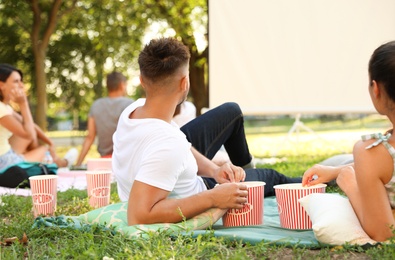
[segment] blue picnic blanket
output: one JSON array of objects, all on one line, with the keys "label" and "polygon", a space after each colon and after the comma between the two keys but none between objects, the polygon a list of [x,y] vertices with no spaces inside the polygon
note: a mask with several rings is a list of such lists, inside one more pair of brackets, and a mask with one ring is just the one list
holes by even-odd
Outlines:
[{"label": "blue picnic blanket", "polygon": [[[276,198],[274,197],[268,197],[264,199],[264,219],[262,225],[254,226],[232,227],[223,227],[221,219],[213,225],[212,229],[215,236],[228,238],[227,239],[241,241],[252,244],[256,244],[262,241],[278,245],[282,245],[299,246],[313,248],[320,248],[325,246],[316,240],[312,229],[306,230],[293,230],[281,228]],[[204,230],[194,230],[194,236],[208,232]]]},{"label": "blue picnic blanket", "polygon": [[[264,201],[264,220],[262,225],[254,226],[232,227],[223,227],[221,218],[207,229],[199,230],[191,230],[184,227],[189,225],[175,224],[162,224],[127,226],[126,219],[126,203],[120,203],[107,206],[107,209],[99,209],[77,216],[63,216],[42,218],[38,217],[35,221],[33,228],[50,227],[62,227],[75,228],[81,230],[89,230],[90,225],[99,225],[105,229],[109,229],[115,232],[122,232],[129,236],[140,236],[143,232],[170,228],[174,233],[196,236],[210,232],[219,237],[224,237],[227,239],[241,241],[254,245],[263,241],[269,243],[279,245],[297,246],[311,248],[319,248],[327,246],[317,241],[312,230],[292,230],[281,228],[277,206],[276,197],[267,197]],[[95,220],[88,215],[95,212]],[[98,210],[102,211],[100,217],[96,217]],[[109,217],[113,220],[109,222]]]}]

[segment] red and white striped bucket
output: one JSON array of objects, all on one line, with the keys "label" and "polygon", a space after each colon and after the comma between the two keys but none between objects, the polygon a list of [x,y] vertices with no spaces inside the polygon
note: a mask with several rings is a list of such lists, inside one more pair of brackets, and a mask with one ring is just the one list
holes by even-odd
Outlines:
[{"label": "red and white striped bucket", "polygon": [[243,182],[243,184],[246,184],[248,188],[248,200],[242,209],[230,209],[226,212],[222,218],[223,224],[225,227],[238,226],[261,225],[263,224],[264,200],[264,190],[265,182],[252,181],[248,182]]},{"label": "red and white striped bucket", "polygon": [[112,170],[112,159],[110,158],[91,158],[87,159],[87,169],[88,171],[92,171],[96,170],[105,171]]},{"label": "red and white striped bucket", "polygon": [[57,198],[57,183],[58,175],[41,175],[29,177],[29,179],[31,190],[33,206],[33,211],[34,217],[38,217],[39,215],[52,216],[56,210]]},{"label": "red and white striped bucket", "polygon": [[274,187],[276,195],[281,227],[289,229],[312,229],[312,223],[310,218],[306,212],[300,204],[298,200],[303,197],[310,194],[315,193],[325,193],[326,188],[327,184],[318,184],[313,186],[307,187],[303,187],[301,183],[295,183],[291,184],[287,184],[275,185]]},{"label": "red and white striped bucket", "polygon": [[87,189],[89,201],[90,205],[95,208],[99,208],[108,205],[110,200],[111,182],[111,178],[112,172],[107,170],[108,171],[86,171],[87,185]]}]

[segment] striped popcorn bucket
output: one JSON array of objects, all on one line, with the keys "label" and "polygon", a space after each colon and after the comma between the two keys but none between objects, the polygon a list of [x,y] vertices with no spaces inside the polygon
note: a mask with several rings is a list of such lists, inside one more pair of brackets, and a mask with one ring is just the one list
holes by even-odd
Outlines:
[{"label": "striped popcorn bucket", "polygon": [[58,175],[40,175],[36,176],[29,177],[29,179],[31,190],[33,206],[33,212],[35,218],[41,215],[49,216],[53,216],[56,210],[57,198],[57,183]]},{"label": "striped popcorn bucket", "polygon": [[87,169],[88,171],[101,170],[105,171],[112,170],[112,159],[110,158],[90,158],[88,159],[87,160]]},{"label": "striped popcorn bucket", "polygon": [[99,208],[108,205],[110,200],[111,182],[111,178],[112,172],[107,170],[108,171],[86,171],[87,185],[87,191],[89,200],[89,204],[94,208]]},{"label": "striped popcorn bucket", "polygon": [[230,209],[226,212],[222,218],[223,224],[224,227],[238,226],[263,225],[264,199],[264,190],[265,182],[251,181],[249,182],[244,182],[248,188],[248,200],[242,209]]},{"label": "striped popcorn bucket", "polygon": [[306,212],[300,204],[298,200],[303,197],[310,194],[315,193],[325,193],[326,188],[327,184],[320,184],[309,187],[303,187],[301,183],[294,183],[292,184],[283,184],[274,186],[280,219],[280,223],[281,227],[289,229],[298,229],[303,230],[312,228],[312,223],[310,218]]}]

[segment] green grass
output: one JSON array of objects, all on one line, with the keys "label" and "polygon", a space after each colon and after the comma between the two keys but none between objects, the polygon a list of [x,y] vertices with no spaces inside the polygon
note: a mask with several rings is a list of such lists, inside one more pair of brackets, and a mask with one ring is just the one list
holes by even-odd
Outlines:
[{"label": "green grass", "polygon": [[[149,239],[138,238],[129,239],[119,234],[113,234],[94,225],[90,230],[79,231],[61,228],[49,228],[31,229],[34,221],[31,211],[32,202],[30,197],[4,196],[1,197],[0,215],[0,260],[7,259],[168,259],[334,259],[393,259],[395,254],[394,245],[383,245],[379,247],[365,248],[346,246],[313,250],[297,247],[277,246],[262,242],[254,246],[237,242],[230,242],[222,238],[216,237],[210,232],[194,238],[190,236],[171,236],[165,231],[157,233],[149,233]],[[365,118],[332,120],[326,119],[309,119],[303,120],[308,127],[314,130],[315,134],[308,134],[302,130],[299,135],[293,134],[288,137],[287,133],[293,123],[293,119],[283,118],[250,122],[246,122],[248,143],[255,158],[273,158],[274,164],[258,164],[258,167],[271,167],[290,176],[300,176],[309,167],[335,154],[351,152],[353,143],[359,138],[360,134],[386,130],[390,127],[382,118],[374,117]],[[91,210],[85,190],[70,190],[58,193],[58,202],[57,215],[79,215]],[[115,184],[112,185],[111,204],[119,201]],[[18,238],[12,243],[6,244],[6,240],[14,237]],[[58,147],[60,155],[69,147]],[[27,244],[22,241],[25,233],[27,237]]]}]

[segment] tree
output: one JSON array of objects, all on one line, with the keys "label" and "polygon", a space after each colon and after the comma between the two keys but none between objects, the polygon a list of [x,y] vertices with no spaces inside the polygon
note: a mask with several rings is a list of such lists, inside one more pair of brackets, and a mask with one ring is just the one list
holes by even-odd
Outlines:
[{"label": "tree", "polygon": [[[30,98],[35,116],[35,120],[41,127],[46,128],[47,104],[49,99],[51,104],[59,104],[57,109],[51,109],[51,113],[55,113],[60,109],[65,110],[77,115],[86,114],[93,99],[103,96],[103,79],[106,73],[115,69],[125,72],[130,68],[135,68],[135,58],[141,48],[141,38],[144,33],[147,22],[144,5],[138,1],[84,0],[64,1],[60,0],[32,1],[19,1],[5,0],[0,6],[1,37],[0,41],[5,48],[0,49],[1,60],[16,65],[29,75],[28,79],[33,81]],[[73,16],[69,15],[72,10]]]},{"label": "tree", "polygon": [[136,66],[136,58],[141,48],[141,40],[148,22],[144,19],[145,7],[138,1],[115,1],[109,0],[91,1],[87,0],[79,2],[74,14],[66,23],[60,24],[58,35],[59,41],[55,42],[48,55],[52,63],[51,69],[49,73],[51,77],[57,79],[58,88],[54,88],[53,92],[57,92],[56,98],[66,104],[64,108],[74,112],[81,118],[86,119],[87,112],[93,100],[103,96],[104,90],[103,82],[106,74],[113,70],[119,71],[129,75],[128,70],[138,70]]},{"label": "tree", "polygon": [[51,37],[54,33],[58,20],[63,16],[70,12],[75,6],[77,0],[67,1],[62,5],[62,0],[54,0],[50,2],[40,4],[37,0],[26,0],[29,2],[33,15],[33,21],[30,34],[32,43],[32,48],[34,59],[35,80],[37,91],[37,104],[35,118],[35,122],[45,130],[47,127],[47,120],[46,116],[47,106],[47,98],[46,89],[47,81],[45,69],[45,61],[50,40]]},{"label": "tree", "polygon": [[105,74],[115,69],[128,74],[138,70],[137,57],[142,47],[142,40],[148,26],[156,22],[164,22],[176,32],[176,37],[180,38],[190,48],[192,57],[190,66],[191,94],[199,112],[202,107],[208,106],[207,89],[207,51],[198,50],[194,33],[199,26],[204,34],[207,30],[207,0],[145,0],[144,2],[136,0],[121,1],[107,0],[75,0],[71,1],[53,0],[26,0],[22,1],[0,0],[0,61],[14,64],[25,72],[25,82],[32,82],[29,96],[36,122],[45,129],[47,125],[46,117],[65,111],[82,118],[86,117],[90,104],[104,93],[103,81]]},{"label": "tree", "polygon": [[184,44],[188,46],[191,52],[190,67],[190,72],[191,94],[198,113],[198,115],[203,107],[208,107],[208,84],[206,74],[207,76],[208,52],[208,44],[203,51],[199,51],[195,34],[198,29],[203,30],[203,33],[207,35],[207,0],[157,0],[146,4],[152,9],[151,18],[154,19],[162,19],[166,21],[170,27],[174,29],[177,37],[181,38]]},{"label": "tree", "polygon": [[[1,8],[8,15],[2,18],[5,20],[14,20],[8,24],[13,27],[22,34],[28,34],[31,41],[30,49],[33,55],[33,63],[32,67],[34,71],[32,79],[34,82],[33,87],[36,93],[37,101],[35,112],[35,122],[45,130],[47,126],[46,114],[47,106],[47,101],[46,86],[47,82],[45,66],[47,52],[51,37],[54,33],[58,22],[63,16],[67,16],[75,6],[77,0],[70,1],[54,0],[41,1],[41,3],[37,0],[15,1],[9,0],[3,2]],[[17,30],[16,25],[20,27]]]}]

